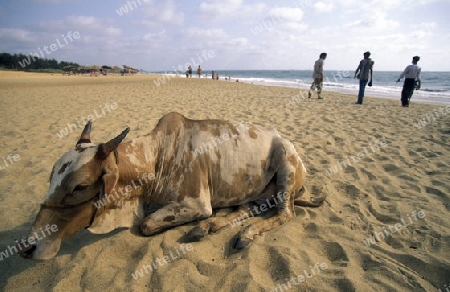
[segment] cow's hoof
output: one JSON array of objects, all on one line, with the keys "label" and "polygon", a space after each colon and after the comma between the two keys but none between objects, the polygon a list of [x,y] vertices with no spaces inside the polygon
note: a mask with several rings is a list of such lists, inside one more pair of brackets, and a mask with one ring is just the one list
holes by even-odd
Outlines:
[{"label": "cow's hoof", "polygon": [[199,226],[197,226],[189,232],[186,236],[187,240],[191,242],[196,241],[198,241],[202,239],[207,233],[207,231]]},{"label": "cow's hoof", "polygon": [[251,242],[252,240],[247,238],[239,237],[238,237],[234,245],[234,248],[239,250],[242,249],[246,248]]}]

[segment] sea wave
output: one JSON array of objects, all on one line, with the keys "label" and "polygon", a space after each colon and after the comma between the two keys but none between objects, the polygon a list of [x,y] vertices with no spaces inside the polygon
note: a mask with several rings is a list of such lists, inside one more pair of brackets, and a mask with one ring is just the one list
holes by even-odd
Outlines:
[{"label": "sea wave", "polygon": [[[286,80],[269,78],[257,78],[253,77],[249,78],[244,77],[240,78],[232,78],[233,79],[237,79],[241,82],[249,83],[257,85],[276,86],[295,88],[306,90],[310,88],[312,80],[307,81],[303,79]],[[418,101],[434,102],[439,103],[450,103],[450,90],[426,88],[420,90],[416,90],[414,93],[414,99]],[[371,96],[396,99],[400,97],[402,89],[402,85],[400,84],[396,86],[392,85],[375,85],[371,87],[366,86],[366,96]],[[353,83],[329,82],[324,82],[324,91],[331,91],[340,92],[348,94],[357,94],[359,89],[359,84],[356,79]]]},{"label": "sea wave", "polygon": [[[310,71],[294,71],[278,70],[268,71],[260,70],[248,71],[244,70],[242,71],[216,71],[219,75],[221,80],[225,80],[226,77],[231,76],[231,81],[238,81],[257,85],[276,86],[295,88],[306,90],[310,88],[312,80]],[[414,92],[413,100],[441,103],[450,103],[450,82],[447,81],[446,77],[450,77],[450,73],[446,72],[427,72],[423,74],[422,83],[423,88]],[[366,95],[387,98],[399,99],[401,94],[403,83],[395,83],[400,73],[394,72],[378,72],[374,78],[372,87],[366,87]],[[359,89],[359,81],[348,74],[339,74],[338,70],[337,72],[325,72],[327,77],[324,81],[324,91],[331,91],[340,92],[348,94],[357,94]],[[174,76],[169,72],[161,72],[169,75]],[[277,77],[279,76],[285,76],[285,78]]]}]

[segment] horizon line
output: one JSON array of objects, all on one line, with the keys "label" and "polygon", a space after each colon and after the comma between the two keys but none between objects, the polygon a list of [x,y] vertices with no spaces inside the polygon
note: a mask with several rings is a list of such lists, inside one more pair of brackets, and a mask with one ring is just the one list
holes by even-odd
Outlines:
[{"label": "horizon line", "polygon": [[[212,70],[208,69],[207,71],[213,71],[217,72],[222,71],[310,71],[314,71],[311,69],[216,69]],[[183,71],[165,70],[152,70],[142,69],[142,68],[139,70],[143,70],[150,73],[156,72],[158,73],[162,72],[171,73],[173,72],[184,73]],[[323,71],[343,71],[354,72],[356,69],[347,70],[345,69],[327,69]],[[374,72],[403,72],[403,70],[374,70]],[[450,72],[450,70],[444,71],[446,70],[422,70],[422,72]]]}]

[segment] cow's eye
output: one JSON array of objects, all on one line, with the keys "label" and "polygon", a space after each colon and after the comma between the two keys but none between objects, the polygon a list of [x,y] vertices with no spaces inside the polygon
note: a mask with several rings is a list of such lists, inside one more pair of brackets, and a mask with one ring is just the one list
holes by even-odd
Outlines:
[{"label": "cow's eye", "polygon": [[82,191],[89,187],[89,185],[78,185],[74,188],[73,192]]}]

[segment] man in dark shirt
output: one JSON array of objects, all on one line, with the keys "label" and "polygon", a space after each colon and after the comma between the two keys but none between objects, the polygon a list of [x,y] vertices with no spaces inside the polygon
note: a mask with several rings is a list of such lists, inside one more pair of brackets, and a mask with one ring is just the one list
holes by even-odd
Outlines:
[{"label": "man in dark shirt", "polygon": [[355,78],[357,78],[360,80],[359,89],[358,99],[356,103],[357,104],[362,104],[363,102],[364,94],[366,85],[371,86],[372,86],[372,80],[373,72],[372,70],[374,62],[373,60],[369,58],[371,54],[370,52],[365,52],[364,55],[364,59],[360,61],[360,63],[358,67],[355,72]]},{"label": "man in dark shirt", "polygon": [[317,87],[318,99],[322,99],[321,92],[322,92],[324,75],[323,70],[324,61],[327,57],[327,53],[321,53],[318,60],[316,61],[315,62],[314,66],[313,79],[314,79],[312,84],[308,93],[308,98],[311,98],[311,90],[315,90]]}]

